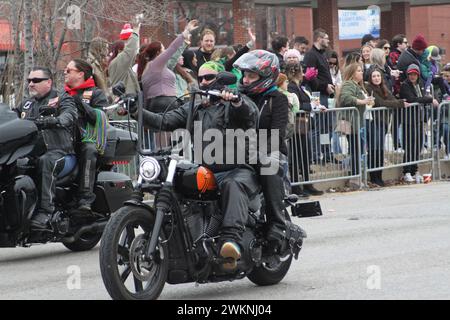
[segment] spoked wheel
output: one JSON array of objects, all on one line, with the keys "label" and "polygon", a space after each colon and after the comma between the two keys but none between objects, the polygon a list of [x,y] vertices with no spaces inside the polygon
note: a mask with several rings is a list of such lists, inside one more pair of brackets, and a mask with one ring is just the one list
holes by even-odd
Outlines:
[{"label": "spoked wheel", "polygon": [[108,292],[113,299],[142,300],[150,300],[158,298],[166,282],[168,270],[168,247],[163,234],[160,235],[156,252],[153,259],[148,259],[145,254],[148,243],[150,239],[153,226],[154,216],[147,210],[137,207],[123,207],[116,212],[106,226],[100,247],[100,265],[103,281]]},{"label": "spoked wheel", "polygon": [[[256,284],[256,285],[263,286],[273,285],[278,283],[284,278],[288,271],[292,262],[293,255],[289,251],[281,255],[275,255],[267,258],[259,267],[255,267],[249,275],[247,276],[249,280]],[[290,216],[286,213],[286,220],[291,221]]]}]

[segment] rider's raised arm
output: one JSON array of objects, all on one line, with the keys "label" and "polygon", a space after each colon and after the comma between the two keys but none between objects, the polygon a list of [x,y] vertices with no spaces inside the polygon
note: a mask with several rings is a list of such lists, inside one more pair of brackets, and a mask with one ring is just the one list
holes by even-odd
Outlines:
[{"label": "rider's raised arm", "polygon": [[[190,108],[190,104],[186,104],[178,108],[168,112],[164,115],[145,110],[143,110],[143,123],[145,127],[147,127],[158,130],[161,128],[162,131],[171,131],[182,128],[185,128],[186,126],[188,115],[188,109]],[[137,117],[136,113],[133,117]]]}]

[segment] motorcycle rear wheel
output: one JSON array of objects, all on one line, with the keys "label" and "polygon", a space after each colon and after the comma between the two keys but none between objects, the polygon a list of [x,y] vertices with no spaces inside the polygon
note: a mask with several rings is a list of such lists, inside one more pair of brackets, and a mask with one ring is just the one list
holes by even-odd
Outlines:
[{"label": "motorcycle rear wheel", "polygon": [[[292,254],[288,254],[283,257],[279,257],[280,261],[276,264],[272,265],[265,263],[258,267],[256,267],[246,276],[249,280],[259,286],[266,286],[278,284],[285,276],[289,270],[293,258]],[[286,213],[286,220],[291,221],[289,214]]]},{"label": "motorcycle rear wheel", "polygon": [[100,240],[102,235],[101,233],[87,233],[83,235],[76,241],[71,243],[67,242],[63,242],[63,245],[70,250],[75,252],[79,252],[86,251],[90,250],[96,246]]},{"label": "motorcycle rear wheel", "polygon": [[[157,299],[161,293],[166,281],[169,267],[168,262],[169,253],[167,243],[164,243],[165,238],[163,234],[160,234],[155,261],[150,262],[146,261],[143,258],[147,242],[150,238],[153,226],[154,214],[143,208],[137,207],[129,206],[123,207],[113,214],[104,231],[100,247],[100,266],[102,278],[105,286],[111,297],[116,300],[150,300]],[[134,284],[134,290],[130,287]]]}]

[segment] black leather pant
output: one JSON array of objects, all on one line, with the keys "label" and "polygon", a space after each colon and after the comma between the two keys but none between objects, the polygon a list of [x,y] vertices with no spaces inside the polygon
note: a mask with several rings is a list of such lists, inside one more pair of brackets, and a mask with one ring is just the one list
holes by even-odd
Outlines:
[{"label": "black leather pant", "polygon": [[95,200],[94,188],[97,162],[98,152],[94,143],[83,143],[81,146],[81,155],[79,164],[80,168],[79,177],[79,205],[88,205],[92,204]]},{"label": "black leather pant", "polygon": [[65,157],[66,153],[60,150],[53,150],[45,153],[39,157],[37,171],[38,184],[38,188],[40,193],[40,203],[39,208],[52,214],[55,210],[55,206],[56,182],[58,174],[63,170],[65,163]]},{"label": "black leather pant", "polygon": [[260,175],[259,180],[261,184],[265,203],[265,209],[267,220],[267,230],[266,235],[268,240],[282,241],[286,235],[284,233],[286,229],[285,219],[284,192],[283,170],[280,166],[278,173],[273,175]]},{"label": "black leather pant", "polygon": [[214,174],[221,194],[220,203],[223,214],[223,221],[220,233],[221,238],[227,240],[233,240],[240,244],[242,234],[245,230],[245,224],[247,220],[249,201],[258,194],[259,187],[255,172],[253,170],[242,168],[237,168],[235,169]]}]

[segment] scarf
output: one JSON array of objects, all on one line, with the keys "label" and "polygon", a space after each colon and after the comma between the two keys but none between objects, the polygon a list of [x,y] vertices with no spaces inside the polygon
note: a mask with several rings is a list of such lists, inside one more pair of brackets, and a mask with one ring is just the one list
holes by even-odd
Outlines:
[{"label": "scarf", "polygon": [[66,85],[65,86],[65,90],[70,96],[74,96],[77,95],[79,90],[81,90],[95,87],[96,85],[94,80],[92,79],[94,78],[90,78],[87,80],[79,86],[77,87],[71,88]]},{"label": "scarf", "polygon": [[98,109],[93,109],[96,113],[96,121],[95,125],[91,125],[88,121],[85,129],[81,127],[82,137],[82,143],[91,143],[95,144],[99,155],[103,155],[106,148],[107,139],[107,135],[108,119],[105,113]]}]

